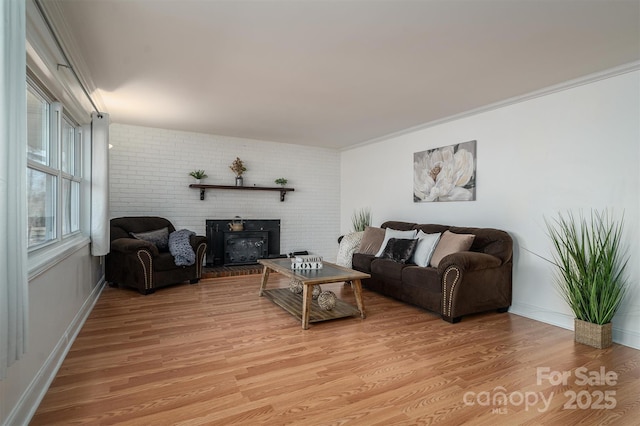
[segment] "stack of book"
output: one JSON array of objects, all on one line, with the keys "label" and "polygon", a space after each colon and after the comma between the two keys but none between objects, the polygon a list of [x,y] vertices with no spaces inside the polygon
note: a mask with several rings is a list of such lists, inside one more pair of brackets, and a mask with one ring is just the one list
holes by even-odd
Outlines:
[{"label": "stack of book", "polygon": [[291,265],[292,269],[321,269],[323,266],[323,261],[322,256],[312,255],[299,255],[291,258]]}]

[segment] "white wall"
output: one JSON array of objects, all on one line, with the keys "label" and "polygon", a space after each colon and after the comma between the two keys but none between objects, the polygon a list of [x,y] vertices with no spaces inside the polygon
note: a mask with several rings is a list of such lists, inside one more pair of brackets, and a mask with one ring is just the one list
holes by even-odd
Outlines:
[{"label": "white wall", "polygon": [[[195,133],[116,124],[111,124],[110,129],[110,195],[111,217],[134,215],[156,215],[169,218],[177,229],[186,228],[204,236],[206,219],[230,219],[237,215],[247,219],[281,219],[281,253],[304,250],[319,254],[328,259],[335,259],[339,232],[340,174],[340,152],[333,150],[270,142],[234,138]],[[202,183],[221,185],[235,185],[235,175],[228,167],[236,157],[240,157],[248,169],[244,174],[244,185],[275,187],[275,178],[284,177],[288,179],[287,187],[293,187],[296,191],[287,193],[285,202],[280,202],[280,192],[260,191],[207,190],[204,201],[199,200],[199,190],[187,187],[195,181],[188,174],[191,170],[204,169],[208,176]]]},{"label": "white wall", "polygon": [[[629,275],[632,291],[614,321],[614,340],[640,349],[640,171],[640,73],[635,71],[423,129],[343,152],[341,158],[341,229],[346,232],[351,228],[350,219],[353,211],[365,206],[371,206],[374,224],[378,225],[387,220],[396,220],[498,228],[508,231],[515,240],[512,312],[567,328],[573,328],[573,315],[555,289],[549,264],[530,254],[526,249],[550,258],[551,247],[545,232],[544,217],[551,218],[560,211],[602,209],[608,208],[619,214],[624,212],[626,236],[630,249]],[[412,153],[477,139],[477,200],[473,202],[414,203],[412,197]]]},{"label": "white wall", "polygon": [[29,315],[27,352],[22,358],[9,367],[6,379],[0,381],[0,424],[14,425],[27,424],[48,388],[74,339],[91,310],[102,288],[103,269],[99,262],[99,258],[91,258],[89,251],[89,244],[85,244],[60,262],[51,265],[36,277],[31,277],[29,283]]}]

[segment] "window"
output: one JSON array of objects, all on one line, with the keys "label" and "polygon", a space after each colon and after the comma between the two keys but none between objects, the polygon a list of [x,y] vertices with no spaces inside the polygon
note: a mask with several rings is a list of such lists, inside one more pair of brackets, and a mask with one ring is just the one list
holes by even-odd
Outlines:
[{"label": "window", "polygon": [[70,234],[79,230],[80,214],[80,160],[79,156],[80,150],[80,134],[69,120],[65,118],[62,124],[62,154],[61,158],[62,172],[62,232],[63,236]]},{"label": "window", "polygon": [[27,189],[28,211],[28,244],[30,250],[62,240],[80,230],[80,186],[82,181],[81,146],[81,134],[73,121],[65,115],[62,105],[52,101],[30,80],[27,85]]}]

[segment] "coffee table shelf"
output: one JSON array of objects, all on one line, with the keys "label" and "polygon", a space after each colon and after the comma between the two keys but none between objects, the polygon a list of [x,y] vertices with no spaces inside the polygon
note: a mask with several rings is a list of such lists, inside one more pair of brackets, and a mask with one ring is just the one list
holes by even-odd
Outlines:
[{"label": "coffee table shelf", "polygon": [[[302,310],[303,302],[301,294],[296,294],[285,288],[279,288],[264,291],[264,296],[269,299],[299,320],[302,320]],[[309,323],[354,316],[360,316],[360,313],[356,307],[336,298],[336,306],[330,310],[325,310],[320,307],[316,300],[312,301],[309,319]]]}]

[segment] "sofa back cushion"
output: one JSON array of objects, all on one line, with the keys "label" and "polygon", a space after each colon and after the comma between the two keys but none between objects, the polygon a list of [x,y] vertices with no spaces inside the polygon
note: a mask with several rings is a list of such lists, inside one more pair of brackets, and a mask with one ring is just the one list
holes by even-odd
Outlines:
[{"label": "sofa back cushion", "polygon": [[433,234],[437,233],[441,234],[446,231],[451,227],[445,225],[433,224],[415,224],[414,228],[426,234]]},{"label": "sofa back cushion", "polygon": [[385,229],[388,228],[396,230],[405,231],[407,231],[415,229],[416,224],[412,223],[397,221],[387,221],[387,222],[382,223],[381,228]]},{"label": "sofa back cushion", "polygon": [[371,273],[371,263],[378,258],[371,254],[354,253],[352,260],[352,269],[363,272],[367,273]]}]

